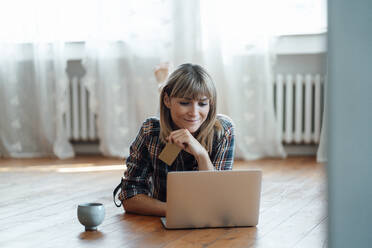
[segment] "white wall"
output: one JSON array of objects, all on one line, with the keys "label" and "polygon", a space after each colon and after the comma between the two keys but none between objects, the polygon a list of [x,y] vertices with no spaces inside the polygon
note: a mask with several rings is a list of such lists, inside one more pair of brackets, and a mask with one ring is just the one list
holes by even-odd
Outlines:
[{"label": "white wall", "polygon": [[274,73],[309,73],[313,74],[317,73],[324,74],[326,73],[326,57],[327,53],[326,42],[326,32],[321,34],[297,35],[292,35],[282,36],[278,38],[277,44],[275,50],[277,55],[277,59],[276,64],[274,68]]}]

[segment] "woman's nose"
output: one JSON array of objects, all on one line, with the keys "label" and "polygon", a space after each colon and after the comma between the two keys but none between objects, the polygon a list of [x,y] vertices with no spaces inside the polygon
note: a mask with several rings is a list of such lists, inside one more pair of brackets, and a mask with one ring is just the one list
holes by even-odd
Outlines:
[{"label": "woman's nose", "polygon": [[198,112],[198,105],[196,104],[192,104],[189,111],[189,115],[194,116],[196,116]]}]

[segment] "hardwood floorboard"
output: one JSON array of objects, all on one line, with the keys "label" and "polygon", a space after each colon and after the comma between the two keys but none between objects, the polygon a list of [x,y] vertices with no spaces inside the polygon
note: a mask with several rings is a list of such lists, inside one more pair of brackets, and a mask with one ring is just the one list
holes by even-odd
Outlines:
[{"label": "hardwood floorboard", "polygon": [[326,229],[327,225],[328,217],[326,217],[316,226],[302,239],[293,247],[298,248],[311,248],[316,247],[323,248],[327,246],[327,239],[326,234],[325,236],[327,230]]},{"label": "hardwood floorboard", "polygon": [[[13,188],[6,190],[1,194],[7,195],[2,200],[1,206],[5,207],[10,206],[15,206],[23,204],[22,212],[26,206],[26,208],[34,208],[33,205],[36,204],[39,206],[54,204],[65,200],[69,195],[73,195],[77,196],[85,194],[90,191],[92,187],[91,184],[92,180],[98,180],[106,178],[108,176],[97,174],[93,175],[82,175],[78,177],[73,177],[70,175],[62,175],[65,177],[57,176],[51,177],[51,180],[38,179],[38,182],[33,183],[31,188],[27,189],[27,185],[24,185],[22,177],[20,177],[19,187]],[[14,211],[14,208],[8,208],[8,210]],[[76,193],[77,186],[79,186],[79,191]],[[65,184],[67,180],[69,184]],[[0,214],[2,214],[1,210]]]},{"label": "hardwood floorboard", "polygon": [[[79,185],[79,181],[72,185],[66,185],[66,190],[61,193],[60,195],[58,191],[52,194],[48,194],[41,197],[40,203],[34,202],[30,205],[28,201],[22,201],[22,203],[14,206],[15,210],[18,214],[9,216],[11,217],[1,221],[2,225],[0,231],[4,230],[11,231],[5,239],[10,239],[15,238],[20,235],[24,235],[33,230],[44,231],[55,226],[55,225],[62,222],[62,226],[68,224],[63,220],[78,222],[76,218],[76,208],[79,203],[98,201],[100,202],[105,201],[106,205],[112,204],[112,189],[114,185],[111,178],[103,175],[96,174],[94,175],[90,175],[91,181],[87,181],[86,183]],[[96,180],[100,178],[100,187],[91,187],[92,180]],[[72,175],[78,178],[82,177],[84,175]],[[79,191],[75,190],[79,187]],[[21,225],[20,223],[25,223]]]},{"label": "hardwood floorboard", "polygon": [[[276,183],[276,187],[277,191],[273,191],[262,195],[262,199],[260,217],[259,223],[253,240],[250,230],[236,228],[234,231],[227,234],[218,239],[215,243],[211,244],[210,247],[226,247],[227,244],[230,247],[246,247],[254,244],[257,245],[260,240],[264,239],[265,236],[277,230],[281,233],[281,225],[298,214],[301,215],[301,210],[309,205],[313,205],[317,203],[323,204],[324,199],[320,198],[322,191],[314,185],[312,180],[308,179],[307,183],[300,183],[303,187],[297,187],[294,181],[289,184],[280,184]],[[280,247],[281,243],[277,243],[275,247]],[[310,219],[314,219],[314,216],[309,216]],[[265,242],[265,245],[258,247],[267,247]],[[302,228],[297,225],[296,228]],[[278,241],[278,239],[273,239],[274,241]],[[291,246],[282,246],[286,248]],[[268,204],[264,203],[268,200]],[[281,241],[281,237],[277,237]],[[310,189],[308,190],[302,190],[304,189]]]},{"label": "hardwood floorboard", "polygon": [[[114,170],[87,172],[76,172],[62,173],[60,168],[99,168],[109,165],[124,165],[122,160],[99,157],[80,157],[69,160],[58,160],[49,158],[39,159],[0,159],[0,247],[141,247],[326,247],[326,227],[327,221],[325,189],[326,179],[323,164],[316,164],[314,157],[297,157],[285,159],[268,159],[246,162],[236,161],[233,169],[248,169],[257,168],[263,171],[263,177],[259,223],[256,227],[167,230],[163,228],[158,217],[142,216],[124,213],[123,208],[116,208],[112,201],[112,190],[119,182],[124,170],[119,166]],[[105,205],[106,215],[104,222],[100,225],[97,232],[85,232],[83,226],[78,222],[76,214],[78,204],[84,202],[101,202]]]}]

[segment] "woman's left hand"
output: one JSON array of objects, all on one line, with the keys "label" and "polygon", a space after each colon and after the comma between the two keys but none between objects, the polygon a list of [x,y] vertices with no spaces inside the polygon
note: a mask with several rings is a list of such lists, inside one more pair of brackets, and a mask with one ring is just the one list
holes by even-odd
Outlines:
[{"label": "woman's left hand", "polygon": [[167,137],[167,141],[176,145],[187,152],[191,154],[195,157],[197,158],[206,154],[207,154],[207,152],[203,146],[199,143],[187,129],[179,129],[169,133],[171,134]]}]

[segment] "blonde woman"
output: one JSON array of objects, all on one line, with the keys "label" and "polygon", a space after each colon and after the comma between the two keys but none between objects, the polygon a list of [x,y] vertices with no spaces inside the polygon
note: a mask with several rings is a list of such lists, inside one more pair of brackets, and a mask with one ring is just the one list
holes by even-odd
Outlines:
[{"label": "blonde woman", "polygon": [[[167,173],[171,171],[212,170],[231,170],[233,165],[234,149],[234,127],[230,118],[226,116],[216,114],[217,99],[215,86],[210,76],[201,66],[192,64],[183,64],[178,67],[168,78],[161,90],[160,99],[160,118],[149,118],[143,123],[137,136],[130,148],[130,154],[126,161],[127,169],[121,182],[114,191],[114,198],[120,188],[119,198],[126,212],[148,215],[165,216],[166,208],[166,183]],[[182,149],[173,163],[170,167],[159,159],[159,155],[165,146],[167,142],[174,144]]]}]

